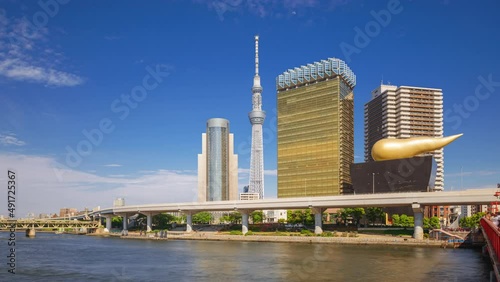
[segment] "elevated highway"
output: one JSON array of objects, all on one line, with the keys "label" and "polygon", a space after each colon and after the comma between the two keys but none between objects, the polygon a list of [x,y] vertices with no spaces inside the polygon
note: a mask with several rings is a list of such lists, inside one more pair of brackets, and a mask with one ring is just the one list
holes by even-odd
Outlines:
[{"label": "elevated highway", "polygon": [[127,217],[139,213],[147,215],[147,226],[150,231],[153,215],[165,212],[183,212],[187,218],[187,232],[192,231],[192,215],[198,212],[207,211],[239,211],[242,215],[242,230],[245,234],[248,230],[248,218],[250,213],[255,210],[284,209],[303,209],[310,208],[315,215],[315,233],[322,233],[322,228],[321,224],[323,211],[328,208],[367,207],[386,207],[409,206],[413,208],[415,223],[415,238],[423,239],[423,207],[433,205],[456,205],[489,204],[497,200],[495,196],[496,188],[490,189],[477,189],[460,191],[434,192],[391,193],[383,194],[364,194],[314,197],[269,199],[248,201],[230,201],[152,204],[122,206],[103,209],[88,214],[98,214],[107,218],[106,223],[108,231],[111,227],[111,216],[116,215],[123,216],[124,230],[127,230]]}]

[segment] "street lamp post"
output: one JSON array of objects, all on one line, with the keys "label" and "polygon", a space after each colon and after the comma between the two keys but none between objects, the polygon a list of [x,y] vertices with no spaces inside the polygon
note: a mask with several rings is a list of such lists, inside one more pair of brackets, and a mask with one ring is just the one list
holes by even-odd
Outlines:
[{"label": "street lamp post", "polygon": [[375,184],[374,179],[375,173],[372,173],[372,192],[374,195],[375,188]]}]

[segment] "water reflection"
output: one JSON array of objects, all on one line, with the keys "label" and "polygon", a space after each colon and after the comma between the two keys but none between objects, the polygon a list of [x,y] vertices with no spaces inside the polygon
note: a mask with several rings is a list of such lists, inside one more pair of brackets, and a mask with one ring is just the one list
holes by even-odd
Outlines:
[{"label": "water reflection", "polygon": [[[47,234],[38,233],[35,239],[28,240],[19,234],[16,254],[18,261],[16,268],[15,280],[7,272],[4,261],[0,258],[0,281],[196,281],[390,281],[488,281],[490,268],[488,262],[481,257],[480,252],[473,250],[405,247],[401,246],[369,246],[314,244],[265,243],[245,242],[203,241],[150,241]],[[0,233],[0,252],[4,254],[7,247],[6,233]]]}]

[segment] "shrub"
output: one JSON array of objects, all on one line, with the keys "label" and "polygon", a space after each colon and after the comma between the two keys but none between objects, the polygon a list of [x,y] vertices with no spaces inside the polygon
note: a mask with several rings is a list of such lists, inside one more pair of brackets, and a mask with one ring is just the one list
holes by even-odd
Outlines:
[{"label": "shrub", "polygon": [[250,231],[257,232],[261,232],[261,228],[259,227],[253,226],[255,227],[250,227],[250,229],[249,227]]},{"label": "shrub", "polygon": [[243,235],[242,231],[236,230],[232,230],[231,232],[230,230],[230,235]]},{"label": "shrub", "polygon": [[247,236],[254,235],[252,231],[251,230],[249,231],[244,235]]},{"label": "shrub", "polygon": [[299,232],[303,235],[306,235],[311,234],[313,233],[309,230],[307,229],[303,229]]},{"label": "shrub", "polygon": [[333,233],[329,231],[322,233],[322,237],[333,237]]}]

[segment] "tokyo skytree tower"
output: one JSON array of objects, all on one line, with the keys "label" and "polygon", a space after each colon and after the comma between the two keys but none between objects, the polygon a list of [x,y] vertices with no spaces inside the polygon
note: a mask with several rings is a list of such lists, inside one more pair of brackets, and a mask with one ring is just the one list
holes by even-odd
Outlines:
[{"label": "tokyo skytree tower", "polygon": [[252,103],[253,107],[251,112],[249,112],[249,118],[252,125],[252,136],[251,159],[250,167],[249,190],[250,193],[259,193],[259,199],[263,199],[264,195],[264,173],[263,150],[263,132],[262,125],[266,116],[265,111],[262,111],[262,98],[261,94],[263,90],[260,83],[259,69],[258,46],[259,36],[255,36],[255,73],[252,90]]}]

